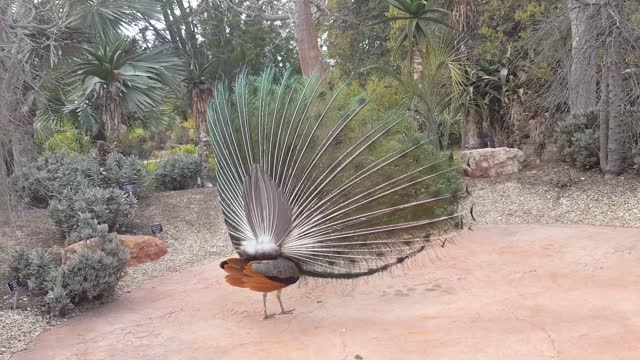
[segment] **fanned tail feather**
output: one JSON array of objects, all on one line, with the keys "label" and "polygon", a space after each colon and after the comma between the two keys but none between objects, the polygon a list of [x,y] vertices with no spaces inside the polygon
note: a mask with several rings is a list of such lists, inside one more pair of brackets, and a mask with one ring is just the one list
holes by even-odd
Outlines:
[{"label": "fanned tail feather", "polygon": [[[434,142],[414,134],[403,110],[375,117],[364,111],[371,99],[345,99],[340,89],[332,93],[327,84],[316,76],[303,80],[285,73],[279,85],[274,83],[274,71],[268,70],[262,76],[253,78],[240,73],[231,95],[222,84],[216,88],[209,110],[210,134],[218,165],[219,190],[225,218],[234,247],[242,256],[244,248],[258,240],[257,229],[277,245],[281,255],[296,263],[302,274],[318,277],[358,277],[382,271],[433,246],[440,246],[453,236],[462,219],[458,211],[458,198],[463,195],[455,162],[436,148]],[[255,186],[246,186],[251,181],[258,181]],[[275,225],[275,219],[288,226]]]}]

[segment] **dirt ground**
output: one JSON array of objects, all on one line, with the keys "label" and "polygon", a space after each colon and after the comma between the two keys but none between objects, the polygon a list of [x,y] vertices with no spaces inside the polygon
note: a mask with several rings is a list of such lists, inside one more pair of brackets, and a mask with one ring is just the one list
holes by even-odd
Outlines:
[{"label": "dirt ground", "polygon": [[[298,308],[293,314],[262,321],[262,302],[259,294],[225,285],[221,270],[213,263],[157,279],[101,308],[73,319],[40,335],[25,351],[15,354],[12,360],[33,359],[302,359],[630,359],[640,359],[640,309],[637,305],[640,297],[640,234],[637,230],[586,226],[480,225],[463,235],[456,245],[414,261],[402,269],[356,282],[310,282],[286,289],[284,293],[285,306]],[[275,299],[269,300],[270,311],[277,310]]]}]

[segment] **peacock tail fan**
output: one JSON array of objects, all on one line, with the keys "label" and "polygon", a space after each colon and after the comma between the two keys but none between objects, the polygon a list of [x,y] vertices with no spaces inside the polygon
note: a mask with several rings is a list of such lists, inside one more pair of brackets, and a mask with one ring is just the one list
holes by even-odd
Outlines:
[{"label": "peacock tail fan", "polygon": [[405,111],[393,111],[377,116],[363,111],[374,99],[342,95],[342,88],[333,89],[317,74],[305,79],[286,72],[277,83],[272,69],[256,77],[239,74],[231,92],[222,83],[215,88],[208,115],[210,135],[216,158],[220,198],[225,220],[233,245],[242,258],[263,260],[285,257],[297,265],[301,274],[314,277],[347,278],[368,275],[384,270],[432,246],[441,246],[461,225],[462,218],[458,210],[459,199],[463,194],[458,169],[452,157],[436,148],[435,142],[414,131]]}]

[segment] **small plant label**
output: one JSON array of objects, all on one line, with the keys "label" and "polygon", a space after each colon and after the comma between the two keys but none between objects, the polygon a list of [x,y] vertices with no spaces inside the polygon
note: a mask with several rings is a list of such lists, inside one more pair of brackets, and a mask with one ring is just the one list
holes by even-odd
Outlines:
[{"label": "small plant label", "polygon": [[137,191],[137,187],[134,185],[128,184],[130,185],[124,185],[122,188],[122,190],[126,193],[132,194],[136,192]]},{"label": "small plant label", "polygon": [[162,224],[158,223],[159,224],[155,224],[151,225],[151,231],[153,235],[156,235],[164,231],[163,230]]},{"label": "small plant label", "polygon": [[26,284],[21,281],[22,280],[16,279],[7,283],[8,288],[10,292],[10,293],[14,293],[26,287]]}]

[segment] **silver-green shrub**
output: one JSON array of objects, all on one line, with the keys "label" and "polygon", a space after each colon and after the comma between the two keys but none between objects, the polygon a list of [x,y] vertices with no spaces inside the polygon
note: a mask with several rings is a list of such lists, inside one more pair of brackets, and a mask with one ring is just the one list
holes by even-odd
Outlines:
[{"label": "silver-green shrub", "polygon": [[181,190],[193,187],[196,184],[201,173],[201,166],[199,158],[195,155],[191,154],[180,154],[178,155],[173,155],[159,162],[156,169],[153,174],[155,188],[158,190]]}]

